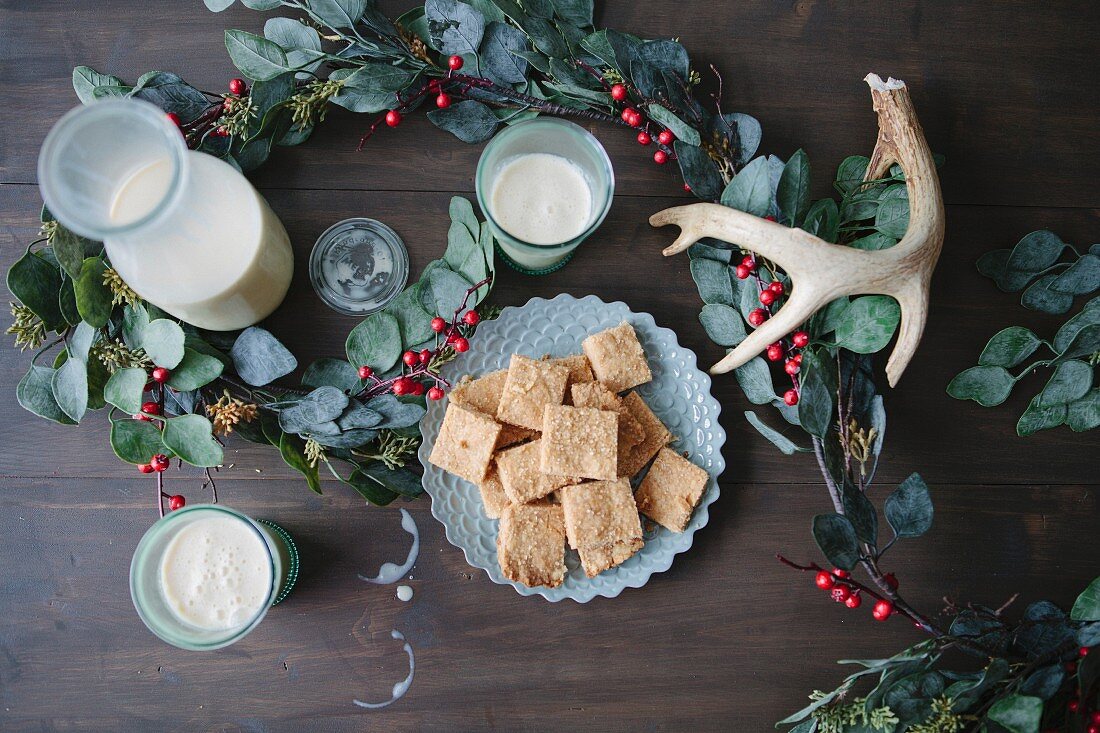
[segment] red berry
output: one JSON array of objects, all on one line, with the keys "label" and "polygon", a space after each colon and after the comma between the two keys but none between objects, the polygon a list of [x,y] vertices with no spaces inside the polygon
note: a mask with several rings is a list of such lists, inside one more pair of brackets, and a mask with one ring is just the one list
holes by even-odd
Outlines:
[{"label": "red berry", "polygon": [[434,386],[428,390],[427,395],[428,399],[435,401],[442,399],[444,395],[444,391],[438,387]]},{"label": "red berry", "polygon": [[629,124],[633,127],[638,127],[642,126],[644,120],[643,116],[639,113],[635,112],[630,119]]},{"label": "red berry", "polygon": [[778,361],[782,359],[784,355],[783,348],[778,342],[767,346],[766,355],[769,361]]},{"label": "red berry", "polygon": [[835,580],[831,573],[824,571],[819,571],[815,577],[815,583],[817,587],[823,590],[828,590],[834,587],[835,583]]},{"label": "red berry", "polygon": [[239,96],[244,94],[247,90],[246,82],[240,78],[234,78],[229,81],[228,88],[231,93]]},{"label": "red berry", "polygon": [[186,502],[185,498],[181,495],[173,495],[168,498],[169,511],[175,511],[181,509],[185,506]]},{"label": "red berry", "polygon": [[419,396],[424,394],[425,390],[424,384],[418,381],[413,381],[412,384],[410,393],[415,396]]},{"label": "red berry", "polygon": [[635,124],[631,121],[638,115],[637,111],[630,107],[625,107],[621,114],[621,117],[625,123],[626,122],[631,125]]},{"label": "red berry", "polygon": [[862,599],[858,592],[850,595],[846,598],[844,602],[847,607],[851,609],[855,609],[860,607],[862,603]]},{"label": "red berry", "polygon": [[798,374],[800,370],[800,364],[792,359],[789,359],[784,366],[784,371],[788,374],[792,376]]},{"label": "red berry", "polygon": [[803,348],[808,345],[810,338],[809,334],[804,331],[796,331],[792,337],[792,341],[795,347],[799,348]]},{"label": "red berry", "polygon": [[839,568],[834,568],[832,572],[836,576],[840,578],[845,578],[845,579],[850,577],[850,572]]},{"label": "red berry", "polygon": [[155,367],[152,371],[151,375],[154,382],[163,384],[163,383],[167,382],[170,377],[170,371],[163,367]]},{"label": "red berry", "polygon": [[385,116],[385,123],[391,127],[396,127],[402,122],[402,115],[396,110],[388,110]]},{"label": "red berry", "polygon": [[448,94],[440,93],[436,98],[436,106],[441,109],[449,107],[451,103],[451,99]]},{"label": "red berry", "polygon": [[456,340],[461,336],[456,332],[451,332],[446,338],[446,343],[449,345],[453,345]]},{"label": "red berry", "polygon": [[167,112],[166,116],[168,120],[178,127],[181,126],[181,119],[177,113],[171,112]]},{"label": "red berry", "polygon": [[756,266],[755,258],[751,255],[746,255],[742,260],[741,264],[746,267],[750,270],[754,270]]},{"label": "red berry", "polygon": [[370,378],[373,374],[373,369],[369,366],[364,365],[359,367],[358,372],[359,378],[364,380]]},{"label": "red berry", "polygon": [[214,135],[218,137],[228,137],[230,133],[228,129],[225,125],[219,125],[213,132]]},{"label": "red berry", "polygon": [[1100,710],[1096,710],[1098,711],[1093,711],[1090,717],[1090,721],[1096,724],[1100,724]]},{"label": "red berry", "polygon": [[1067,704],[1067,708],[1069,712],[1074,713],[1078,712],[1080,705],[1080,701],[1075,698],[1069,700]]},{"label": "red berry", "polygon": [[1090,650],[1088,647],[1083,646],[1078,649],[1078,656],[1083,658],[1089,654]]},{"label": "red berry", "polygon": [[751,311],[747,319],[752,326],[758,327],[764,323],[767,319],[767,312],[761,308],[757,308]]},{"label": "red berry", "polygon": [[131,415],[132,419],[142,421],[150,421],[150,418],[143,414],[139,413]]},{"label": "red berry", "polygon": [[421,364],[426,364],[430,361],[432,356],[432,352],[428,349],[422,349],[419,355],[419,360]]},{"label": "red berry", "polygon": [[467,339],[463,337],[459,337],[454,340],[453,346],[454,350],[460,353],[468,351],[470,347],[469,343]]},{"label": "red berry", "polygon": [[684,191],[689,193],[693,192],[689,184],[685,183],[684,182],[683,187]]},{"label": "red berry", "polygon": [[796,363],[800,365],[802,363],[803,355],[802,353],[796,353],[792,358],[792,360]]},{"label": "red berry", "polygon": [[410,350],[405,352],[402,357],[402,360],[404,364],[411,367],[416,366],[419,362],[419,356],[417,353]]},{"label": "red berry", "polygon": [[150,464],[155,472],[162,472],[168,468],[170,463],[169,459],[163,454],[156,454],[151,459]]},{"label": "red berry", "polygon": [[654,162],[658,164],[664,164],[668,159],[667,153],[662,150],[657,150],[653,156]]},{"label": "red berry", "polygon": [[406,380],[408,379],[403,377],[394,381],[392,385],[392,392],[396,395],[402,395],[407,394],[410,390],[411,384],[411,380]]},{"label": "red berry", "polygon": [[460,70],[464,66],[464,61],[461,56],[457,55],[453,55],[448,58],[448,66],[450,70],[456,71]]},{"label": "red berry", "polygon": [[886,621],[892,614],[894,610],[894,606],[892,602],[888,600],[878,600],[874,605],[872,614],[875,619],[879,621]]},{"label": "red berry", "polygon": [[675,139],[673,134],[668,130],[662,130],[658,135],[658,141],[663,145],[670,145]]},{"label": "red berry", "polygon": [[611,87],[610,94],[613,99],[617,101],[622,101],[627,98],[628,92],[625,86],[621,84],[616,84]]},{"label": "red berry", "polygon": [[747,279],[751,273],[751,270],[743,265],[738,265],[735,269],[736,274],[737,278],[742,279]]},{"label": "red berry", "polygon": [[1089,724],[1086,729],[1086,733],[1100,733],[1100,724]]},{"label": "red berry", "polygon": [[783,294],[785,290],[783,283],[779,281],[774,281],[768,284],[768,289],[778,296]]},{"label": "red berry", "polygon": [[884,578],[888,585],[891,589],[896,591],[899,586],[899,581],[893,573],[889,573],[884,576]]},{"label": "red berry", "polygon": [[640,145],[646,146],[651,143],[651,138],[649,134],[644,131],[640,131],[637,136],[637,140]]},{"label": "red berry", "polygon": [[759,295],[759,300],[763,305],[768,306],[774,303],[776,296],[774,292],[768,289],[762,291]]},{"label": "red berry", "polygon": [[434,317],[431,322],[431,328],[434,332],[439,333],[443,331],[447,326],[447,322],[443,318],[439,317]]},{"label": "red berry", "polygon": [[764,219],[771,222],[775,222],[777,221],[776,217],[775,217],[771,215],[765,215],[767,216],[763,217]]},{"label": "red berry", "polygon": [[851,593],[848,587],[844,585],[836,585],[831,591],[831,597],[835,603],[844,603],[851,597]]},{"label": "red berry", "polygon": [[142,403],[141,412],[152,415],[158,415],[162,413],[160,407],[157,402],[150,401]]},{"label": "red berry", "polygon": [[152,465],[148,464],[141,464],[136,467],[141,473],[146,474],[153,473],[154,469]]},{"label": "red berry", "polygon": [[475,310],[470,310],[465,313],[463,317],[463,321],[468,325],[473,326],[477,325],[480,321],[480,316]]},{"label": "red berry", "polygon": [[799,398],[798,392],[794,389],[788,389],[784,394],[783,398],[785,403],[789,406],[794,406],[798,404]]}]

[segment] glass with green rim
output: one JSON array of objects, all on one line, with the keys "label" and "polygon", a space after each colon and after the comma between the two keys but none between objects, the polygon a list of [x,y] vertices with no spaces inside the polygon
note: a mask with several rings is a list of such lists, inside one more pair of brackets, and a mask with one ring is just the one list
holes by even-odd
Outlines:
[{"label": "glass with green rim", "polygon": [[[615,184],[613,168],[604,148],[592,134],[575,123],[555,118],[541,117],[511,125],[495,135],[482,152],[476,171],[475,188],[478,203],[497,242],[497,249],[508,266],[524,274],[543,275],[558,270],[570,260],[575,249],[598,228],[605,218],[611,206]],[[510,234],[495,220],[491,206],[492,185],[503,166],[519,155],[546,153],[566,158],[582,171],[592,196],[592,213],[587,228],[577,236],[560,244],[538,245],[525,242]]]},{"label": "glass with green rim", "polygon": [[[286,597],[297,578],[298,554],[293,541],[281,527],[265,520],[255,520],[240,512],[222,505],[204,504],[190,506],[166,514],[147,531],[138,544],[131,563],[130,586],[132,599],[139,616],[150,631],[169,644],[186,650],[212,650],[234,643],[252,631],[264,617],[269,608]],[[170,607],[164,594],[161,581],[162,561],[174,538],[185,528],[196,521],[213,516],[226,517],[240,523],[242,531],[255,533],[262,542],[265,550],[270,581],[266,599],[256,613],[232,628],[213,630],[194,626],[181,619]]]}]

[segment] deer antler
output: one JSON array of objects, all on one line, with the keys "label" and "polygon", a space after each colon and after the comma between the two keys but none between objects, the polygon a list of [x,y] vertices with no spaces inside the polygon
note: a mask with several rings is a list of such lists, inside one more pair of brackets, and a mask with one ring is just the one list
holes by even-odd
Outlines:
[{"label": "deer antler", "polygon": [[650,217],[653,227],[675,224],[683,230],[674,243],[662,252],[667,256],[681,252],[702,238],[711,237],[737,244],[775,262],[789,274],[793,282],[790,297],[781,309],[709,370],[713,374],[725,373],[742,365],[806,321],[812,314],[839,296],[877,294],[893,296],[902,308],[898,339],[886,367],[889,384],[895,386],[916,350],[926,323],[931,275],[942,249],[945,216],[941,193],[933,159],[904,82],[871,74],[866,77],[878,117],[879,134],[864,180],[883,178],[893,163],[899,163],[905,174],[910,214],[906,235],[892,248],[878,251],[865,251],[828,243],[801,229],[791,228],[718,204],[703,203],[666,209]]}]

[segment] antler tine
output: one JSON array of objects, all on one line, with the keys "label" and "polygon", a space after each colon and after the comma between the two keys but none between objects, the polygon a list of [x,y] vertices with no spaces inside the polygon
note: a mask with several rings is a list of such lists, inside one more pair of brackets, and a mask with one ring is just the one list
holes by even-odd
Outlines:
[{"label": "antler tine", "polygon": [[775,315],[751,333],[725,357],[710,368],[709,372],[716,375],[726,373],[745,364],[762,351],[770,344],[780,340],[793,331],[824,304],[818,294],[799,284],[794,289],[789,300]]}]

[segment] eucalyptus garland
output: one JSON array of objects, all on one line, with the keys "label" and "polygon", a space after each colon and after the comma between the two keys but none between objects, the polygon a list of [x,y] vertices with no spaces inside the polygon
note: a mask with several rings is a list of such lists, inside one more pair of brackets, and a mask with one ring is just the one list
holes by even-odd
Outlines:
[{"label": "eucalyptus garland", "polygon": [[[74,86],[81,101],[123,95],[157,103],[177,121],[189,145],[249,171],[264,162],[275,146],[303,143],[333,105],[372,115],[359,143],[430,101],[429,121],[466,142],[486,141],[498,128],[544,113],[629,126],[659,165],[675,159],[693,195],[812,232],[827,241],[870,250],[892,247],[907,231],[909,211],[903,173],[896,168],[881,180],[863,181],[868,158],[848,157],[834,179],[839,198],[809,201],[810,169],[806,154],[755,156],[762,132],[756,119],[721,108],[721,77],[711,105],[694,96],[700,77],[678,41],[648,40],[593,25],[593,0],[432,0],[391,21],[368,0],[241,0],[253,10],[287,9],[298,16],[269,18],[261,35],[227,30],[226,49],[248,82],[232,79],[227,95],[201,91],[170,72],[149,72],[132,85],[84,66],[74,70]],[[320,359],[306,370],[301,391],[272,385],[297,363],[273,335],[258,327],[227,337],[203,333],[136,302],[93,243],[80,240],[43,215],[45,237],[9,272],[17,345],[29,348],[57,332],[63,345],[51,367],[33,365],[19,388],[20,403],[42,417],[69,424],[88,407],[110,404],[127,414],[112,422],[112,445],[135,464],[163,450],[200,465],[219,464],[222,450],[209,437],[216,426],[234,426],[245,438],[272,445],[316,487],[318,463],[340,460],[353,467],[344,479],[376,504],[420,493],[419,481],[399,465],[415,440],[422,398],[392,395],[407,368],[431,373],[474,327],[459,315],[492,279],[492,240],[463,199],[454,200],[448,252],[383,313],[366,318],[348,337],[347,359]],[[903,615],[930,638],[884,660],[845,660],[859,668],[831,692],[814,691],[810,705],[779,723],[802,733],[852,731],[1086,730],[1100,703],[1100,578],[1084,590],[1068,615],[1047,601],[1030,604],[1017,622],[1002,608],[948,606],[948,625],[908,604],[883,562],[895,542],[927,533],[934,515],[929,489],[915,472],[885,498],[883,511],[893,536],[884,538],[870,495],[887,420],[870,359],[890,342],[899,321],[899,305],[884,295],[837,299],[799,329],[735,372],[749,402],[776,408],[778,420],[746,411],[746,420],[784,453],[813,452],[820,468],[833,511],[813,517],[813,535],[829,564],[780,562],[805,573],[833,600],[856,610],[866,601],[878,622]],[[771,263],[712,240],[691,247],[691,271],[704,302],[699,318],[711,340],[732,348],[780,307],[791,290],[788,277]],[[1016,281],[1016,268],[1040,279],[1044,303],[1064,302],[1046,267],[1009,267],[1015,260],[997,254],[993,270]],[[153,386],[155,413],[142,403],[146,369],[169,362],[182,383]],[[428,338],[438,324],[447,330],[421,367],[405,361],[402,350]],[[974,655],[976,664],[959,664],[950,649]],[[234,0],[205,0],[214,12],[230,7]],[[428,316],[455,308],[450,322]],[[772,367],[790,386],[776,389]]]},{"label": "eucalyptus garland", "polygon": [[[1049,341],[1022,326],[1010,326],[996,333],[983,348],[976,366],[968,368],[953,379],[947,389],[949,395],[958,399],[969,399],[987,407],[1003,404],[1019,381],[1042,368],[1053,370],[1040,392],[1033,397],[1016,425],[1020,437],[1064,425],[1078,433],[1100,426],[1100,386],[1095,386],[1095,370],[1100,358],[1100,297],[1092,297],[1075,315],[1064,322]],[[1050,231],[1042,230],[1025,235],[1012,249],[1000,249],[987,253],[978,261],[978,269],[1005,292],[1023,291],[1020,302],[1025,308],[1055,315],[1068,313],[1077,297],[1090,296],[1100,290],[1100,243],[1082,253]],[[1051,355],[1046,358],[1039,358],[1011,373],[1038,352]]]}]

